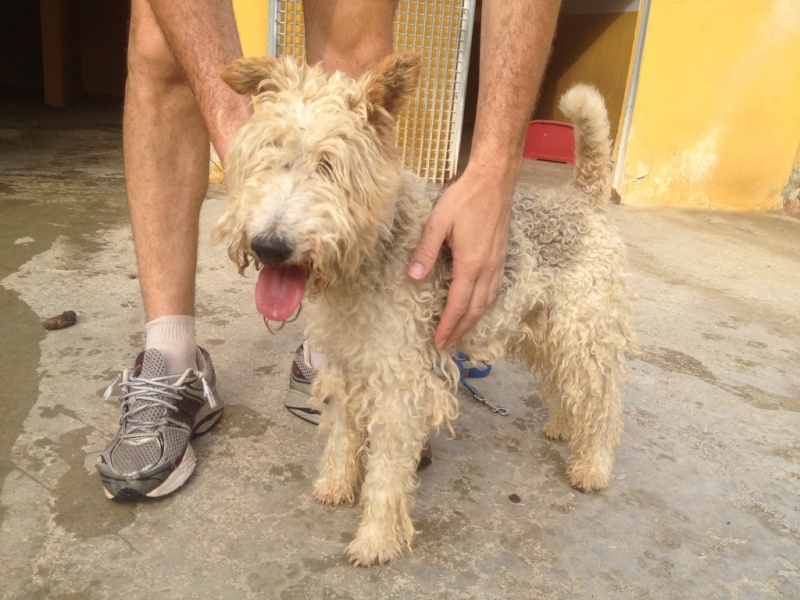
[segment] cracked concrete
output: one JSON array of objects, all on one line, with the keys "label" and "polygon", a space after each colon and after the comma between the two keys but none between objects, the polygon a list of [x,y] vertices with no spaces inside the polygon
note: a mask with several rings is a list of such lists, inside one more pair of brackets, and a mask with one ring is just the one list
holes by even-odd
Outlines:
[{"label": "cracked concrete", "polygon": [[[118,107],[56,110],[5,101],[0,106],[0,271],[2,390],[0,430],[0,598],[420,598],[800,598],[800,323],[798,319],[800,220],[781,214],[751,214],[618,206],[610,210],[629,249],[632,286],[639,296],[634,324],[643,352],[632,360],[634,379],[624,392],[625,427],[611,490],[589,496],[575,492],[564,480],[565,447],[541,436],[544,413],[534,379],[512,363],[499,363],[490,377],[475,383],[485,395],[512,411],[500,418],[464,395],[455,439],[433,438],[434,463],[422,472],[414,518],[420,532],[411,555],[386,567],[361,570],[350,568],[342,552],[356,526],[356,509],[320,507],[310,496],[322,440],[281,406],[292,354],[301,339],[302,320],[272,337],[252,306],[253,279],[239,277],[221,248],[208,247],[208,231],[222,209],[223,188],[212,185],[203,210],[198,291],[198,338],[212,352],[227,408],[220,426],[193,442],[199,463],[194,475],[182,490],[157,502],[117,503],[106,500],[94,469],[95,458],[117,428],[117,405],[101,395],[120,369],[129,365],[143,344],[143,316],[125,208]],[[570,174],[563,165],[525,162],[521,181],[558,182]],[[74,309],[79,323],[66,330],[44,332],[41,320]]]}]

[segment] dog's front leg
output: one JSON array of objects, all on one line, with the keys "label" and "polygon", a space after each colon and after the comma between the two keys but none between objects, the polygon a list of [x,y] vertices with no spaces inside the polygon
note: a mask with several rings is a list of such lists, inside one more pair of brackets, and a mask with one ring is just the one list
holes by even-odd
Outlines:
[{"label": "dog's front leg", "polygon": [[402,397],[390,402],[384,397],[382,403],[386,408],[373,416],[369,429],[369,447],[367,451],[366,464],[367,471],[361,494],[362,515],[356,535],[346,550],[351,563],[357,566],[369,566],[375,563],[383,563],[400,557],[405,549],[410,548],[415,532],[410,515],[414,505],[413,493],[417,486],[416,469],[421,449],[427,434],[423,419],[413,416],[402,410],[406,405]]},{"label": "dog's front leg", "polygon": [[[325,505],[353,504],[360,473],[360,468],[364,442],[364,433],[358,430],[352,417],[347,412],[344,400],[334,392],[327,395],[327,405],[323,413],[320,427],[323,433],[327,432],[327,440],[320,464],[320,475],[315,485],[314,498]],[[319,385],[314,389],[315,394],[325,394],[325,381],[319,381]]]}]

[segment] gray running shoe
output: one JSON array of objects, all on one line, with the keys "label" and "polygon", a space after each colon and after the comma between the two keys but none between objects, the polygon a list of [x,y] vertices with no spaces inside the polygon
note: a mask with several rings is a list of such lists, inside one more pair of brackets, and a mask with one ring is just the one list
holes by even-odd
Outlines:
[{"label": "gray running shoe", "polygon": [[316,370],[310,365],[306,357],[305,344],[302,344],[297,350],[294,356],[290,372],[289,387],[284,402],[285,407],[294,415],[315,425],[319,425],[321,417],[321,411],[316,407],[311,405],[311,385],[316,374]]},{"label": "gray running shoe", "polygon": [[[316,374],[316,370],[310,365],[306,353],[305,344],[302,344],[295,353],[290,372],[289,388],[285,397],[284,405],[291,413],[300,418],[315,425],[319,425],[321,417],[321,411],[311,404],[311,385]],[[427,440],[422,450],[418,468],[424,468],[432,463],[432,450],[430,444]]]},{"label": "gray running shoe", "polygon": [[[166,375],[164,356],[157,349],[148,349],[138,355],[133,372],[126,370],[121,374],[121,408],[120,429],[101,454],[96,464],[107,498],[123,500],[160,497],[170,493],[185,483],[195,468],[196,458],[188,440],[206,432],[218,422],[223,413],[223,404],[216,396],[216,379],[211,358],[203,348],[197,348],[198,370],[189,369],[180,376]],[[105,391],[108,396],[119,378]]]}]

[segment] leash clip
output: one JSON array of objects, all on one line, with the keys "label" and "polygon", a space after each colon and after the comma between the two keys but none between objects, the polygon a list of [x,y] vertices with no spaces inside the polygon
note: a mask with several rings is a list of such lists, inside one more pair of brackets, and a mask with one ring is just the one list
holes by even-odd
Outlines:
[{"label": "leash clip", "polygon": [[460,382],[462,385],[475,399],[484,404],[492,410],[492,412],[496,413],[502,416],[506,416],[510,413],[507,408],[496,405],[491,402],[485,397],[475,388],[461,377]]}]

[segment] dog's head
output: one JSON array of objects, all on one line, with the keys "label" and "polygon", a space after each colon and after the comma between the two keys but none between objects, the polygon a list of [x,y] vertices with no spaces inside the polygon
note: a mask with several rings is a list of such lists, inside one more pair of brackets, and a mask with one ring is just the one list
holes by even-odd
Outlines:
[{"label": "dog's head", "polygon": [[256,295],[258,308],[269,320],[282,321],[292,315],[305,294],[306,280],[311,276],[311,294],[338,280],[351,278],[389,231],[394,215],[394,203],[402,182],[402,167],[395,145],[395,120],[405,100],[414,94],[419,74],[419,59],[416,55],[394,54],[356,81],[343,73],[326,74],[320,66],[308,67],[290,59],[242,58],[230,65],[222,77],[237,93],[254,95],[255,113],[233,139],[227,157],[225,176],[230,191],[226,210],[214,230],[214,241],[230,238],[229,255],[242,271],[252,262],[261,267]]}]

